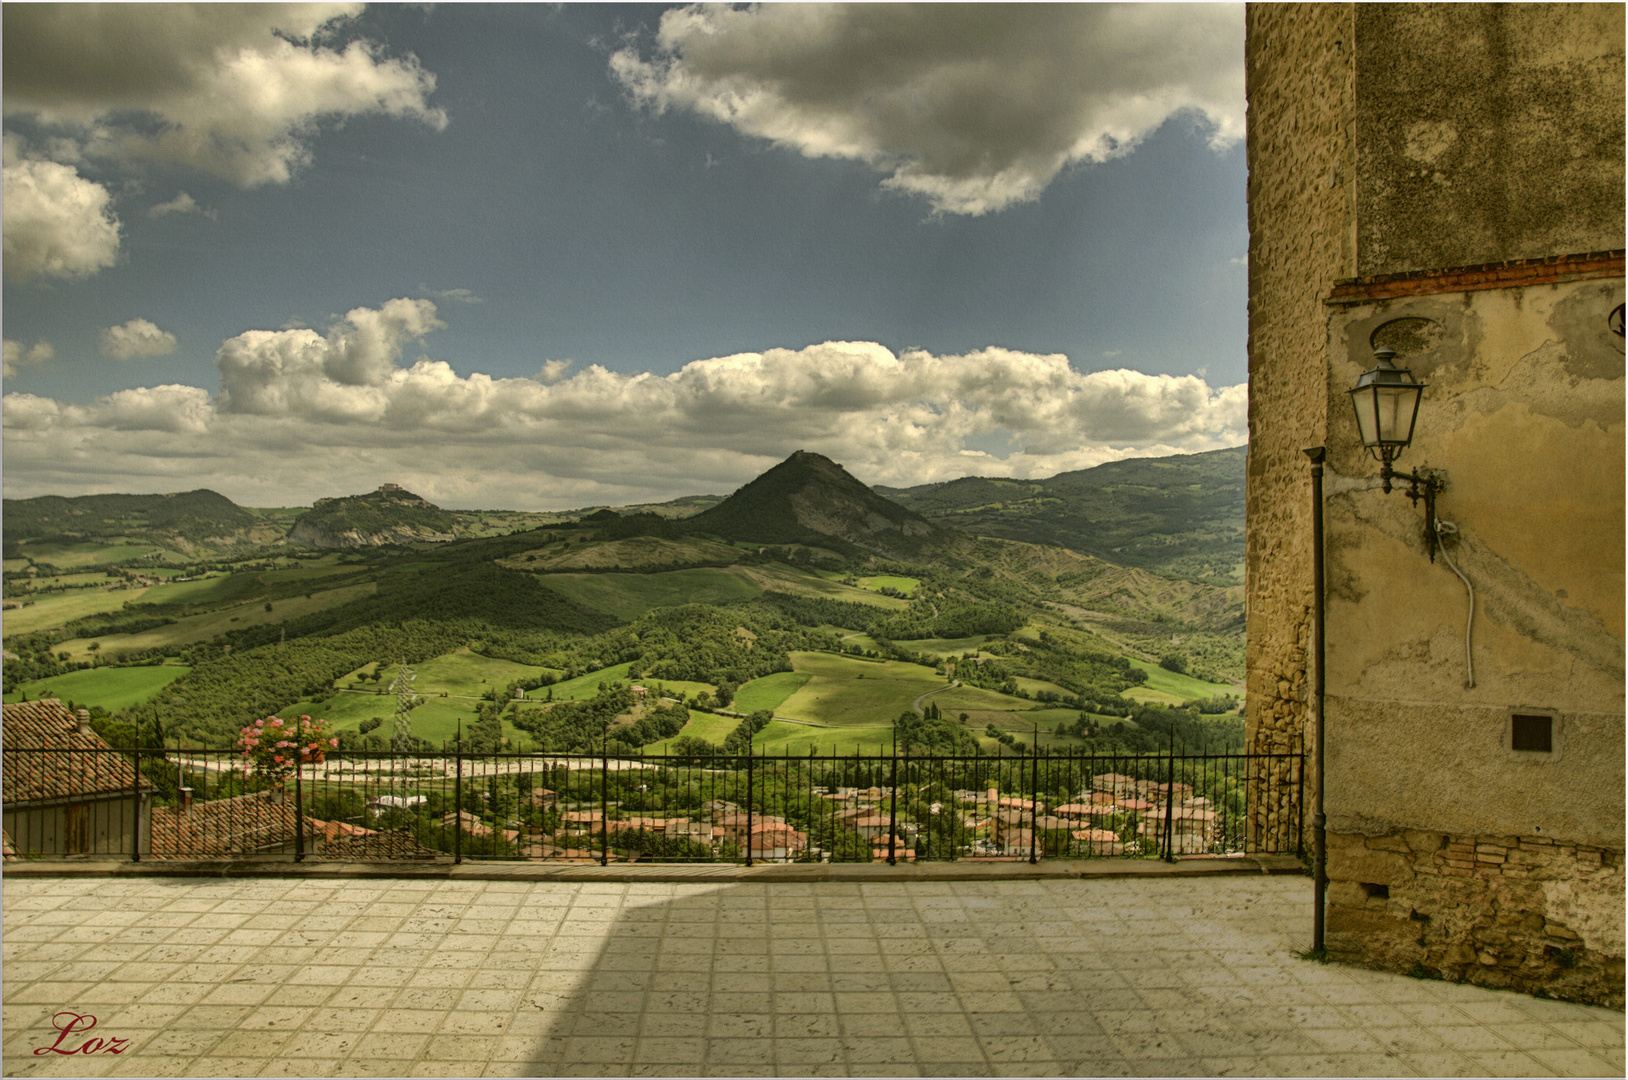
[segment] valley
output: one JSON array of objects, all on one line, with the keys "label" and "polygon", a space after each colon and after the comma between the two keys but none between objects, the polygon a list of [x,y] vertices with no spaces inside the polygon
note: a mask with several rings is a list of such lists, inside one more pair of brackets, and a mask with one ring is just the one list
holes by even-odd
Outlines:
[{"label": "valley", "polygon": [[[397,487],[299,509],[246,510],[209,494],[6,502],[4,632],[6,701],[50,695],[90,709],[99,727],[158,724],[163,737],[227,746],[242,725],[267,715],[322,717],[350,748],[390,746],[403,705],[412,738],[428,750],[458,738],[494,749],[696,752],[747,742],[772,753],[874,751],[892,744],[900,717],[919,718],[931,746],[996,755],[1026,754],[1032,747],[1142,751],[1182,713],[1203,740],[1241,745],[1241,591],[1220,572],[1182,578],[1051,544],[970,532],[889,502],[819,455],[799,453],[731,495],[572,515],[444,511]],[[404,663],[415,675],[405,699],[392,688]],[[1171,474],[1190,487],[1191,466]]]}]

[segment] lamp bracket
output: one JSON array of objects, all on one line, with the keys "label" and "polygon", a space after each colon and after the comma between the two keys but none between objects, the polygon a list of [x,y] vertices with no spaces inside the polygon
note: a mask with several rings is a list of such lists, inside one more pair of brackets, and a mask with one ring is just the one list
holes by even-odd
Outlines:
[{"label": "lamp bracket", "polygon": [[1382,488],[1387,493],[1393,490],[1393,481],[1405,481],[1409,484],[1406,493],[1411,503],[1416,507],[1422,499],[1425,505],[1425,528],[1424,539],[1428,556],[1433,564],[1440,542],[1436,526],[1435,500],[1437,495],[1446,488],[1445,473],[1422,466],[1414,472],[1400,472],[1395,470],[1391,463],[1392,458],[1388,455],[1382,459]]}]

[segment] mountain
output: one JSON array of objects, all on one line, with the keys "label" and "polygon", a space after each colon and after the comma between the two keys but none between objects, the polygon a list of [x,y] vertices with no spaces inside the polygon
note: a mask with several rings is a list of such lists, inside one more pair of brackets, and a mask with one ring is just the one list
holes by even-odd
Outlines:
[{"label": "mountain", "polygon": [[1065,547],[1117,564],[1226,587],[1242,583],[1246,447],[1237,447],[1200,454],[1122,460],[1037,481],[971,477],[908,488],[877,487],[876,492],[934,522],[981,535]]},{"label": "mountain", "polygon": [[917,556],[948,538],[948,532],[909,509],[880,496],[827,457],[800,450],[745,485],[717,505],[682,521],[683,528],[692,534],[712,534],[726,539],[767,544],[798,544],[863,550],[895,559]]},{"label": "mountain", "polygon": [[289,542],[317,548],[358,548],[451,540],[455,538],[456,521],[452,514],[397,485],[388,483],[371,493],[345,497],[318,499],[310,510],[295,521],[287,536]]},{"label": "mountain", "polygon": [[3,503],[5,541],[8,551],[30,542],[119,540],[160,545],[187,553],[202,548],[252,547],[278,539],[283,530],[212,490],[201,489],[189,492],[166,494],[110,494],[73,497],[48,496],[26,499],[6,499]]}]

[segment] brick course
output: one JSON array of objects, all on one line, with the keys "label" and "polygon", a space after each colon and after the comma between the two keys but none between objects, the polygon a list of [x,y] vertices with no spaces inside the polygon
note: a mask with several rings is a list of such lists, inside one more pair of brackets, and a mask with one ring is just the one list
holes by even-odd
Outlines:
[{"label": "brick course", "polygon": [[[1566,844],[1539,837],[1453,837],[1437,833],[1411,831],[1372,837],[1329,834],[1328,948],[1337,958],[1385,969],[1530,992],[1540,990],[1552,997],[1619,1008],[1624,1005],[1624,957],[1618,953],[1590,947],[1558,911],[1550,911],[1546,883],[1566,883],[1576,894],[1623,895],[1624,851]],[[1385,885],[1387,896],[1370,896],[1370,885]]]}]

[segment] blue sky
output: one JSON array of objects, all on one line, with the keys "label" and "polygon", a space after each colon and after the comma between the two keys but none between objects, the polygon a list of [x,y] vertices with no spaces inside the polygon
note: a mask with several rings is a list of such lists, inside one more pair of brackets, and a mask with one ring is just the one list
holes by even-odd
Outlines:
[{"label": "blue sky", "polygon": [[798,448],[828,453],[868,483],[911,484],[971,474],[1041,476],[1127,456],[1210,449],[1243,441],[1246,309],[1241,7],[1135,5],[675,8],[622,5],[196,6],[158,22],[151,7],[5,7],[5,496],[213,488],[247,505],[291,505],[397,481],[449,507],[560,508],[730,490]]}]

